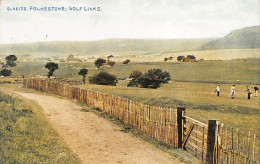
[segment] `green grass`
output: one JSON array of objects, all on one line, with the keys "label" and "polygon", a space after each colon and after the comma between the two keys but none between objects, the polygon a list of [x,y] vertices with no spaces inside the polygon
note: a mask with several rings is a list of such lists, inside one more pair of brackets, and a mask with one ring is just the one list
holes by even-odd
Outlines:
[{"label": "green grass", "polygon": [[[213,116],[223,122],[234,126],[243,128],[245,130],[250,129],[255,133],[260,134],[258,127],[253,125],[259,118],[259,97],[252,97],[252,100],[247,100],[244,91],[247,85],[253,87],[256,83],[260,85],[260,59],[247,59],[246,61],[242,60],[210,61],[198,62],[194,63],[160,62],[131,62],[127,65],[117,62],[113,68],[104,66],[100,71],[96,69],[93,62],[89,63],[60,63],[59,65],[60,69],[55,71],[54,75],[71,80],[76,80],[81,81],[83,78],[76,73],[84,66],[90,70],[87,78],[103,70],[107,71],[117,76],[119,80],[118,86],[105,86],[88,84],[82,87],[124,97],[128,97],[133,100],[140,101],[147,104],[158,106],[172,107],[181,106],[185,106],[191,112],[187,112],[188,115],[193,115],[195,118],[205,122]],[[159,68],[169,72],[173,80],[159,89],[127,88],[127,80],[122,80],[127,78],[133,70],[139,70],[143,72],[153,68]],[[15,75],[25,74],[26,76],[31,75],[47,75],[47,71],[44,67],[45,62],[37,62],[33,63],[18,63],[17,68],[12,68]],[[229,99],[231,83],[236,83],[236,95],[235,99]],[[216,97],[216,93],[214,91],[217,83],[221,83],[221,93],[220,97]],[[247,116],[248,122],[244,121],[243,117],[239,116]],[[200,117],[196,117],[196,112],[200,113]]]},{"label": "green grass", "polygon": [[15,98],[1,93],[0,96],[0,157],[0,163],[76,163],[80,163],[80,161],[76,155],[72,153],[65,143],[53,129],[44,117],[39,106],[28,100],[22,100],[19,98]]},{"label": "green grass", "polygon": [[[165,63],[161,62],[131,62],[127,65],[117,62],[113,68],[110,68],[106,66],[101,69],[110,72],[114,74],[120,79],[124,79],[128,77],[133,70],[139,70],[143,72],[153,68],[159,68],[169,72],[171,76],[173,81],[189,82],[212,83],[229,83],[227,84],[236,83],[238,79],[241,84],[260,84],[260,76],[259,71],[260,59],[247,59],[247,61],[239,60],[215,61],[208,61],[192,63],[185,63],[169,62]],[[56,76],[68,79],[77,80],[81,81],[82,77],[78,75],[78,71],[84,66],[89,69],[89,74],[86,76],[91,76],[101,71],[96,69],[93,62],[81,63],[74,63],[59,63],[59,69],[54,72],[54,76]],[[47,75],[47,70],[44,66],[46,62],[23,62],[17,64],[17,67],[12,68],[15,76],[20,76]]]}]

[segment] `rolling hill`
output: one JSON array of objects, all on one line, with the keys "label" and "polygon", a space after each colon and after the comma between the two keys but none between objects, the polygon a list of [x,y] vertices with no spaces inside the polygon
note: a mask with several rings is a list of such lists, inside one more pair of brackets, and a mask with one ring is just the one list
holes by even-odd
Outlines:
[{"label": "rolling hill", "polygon": [[11,52],[16,54],[20,54],[36,52],[47,53],[77,53],[85,55],[90,55],[111,52],[126,52],[133,51],[137,52],[138,50],[142,54],[162,52],[167,51],[174,51],[172,52],[181,51],[192,50],[196,49],[206,43],[214,39],[106,39],[108,40],[90,41],[68,41],[46,42],[27,43],[21,44],[12,44],[0,45],[0,50],[1,54],[4,53],[9,53]]},{"label": "rolling hill", "polygon": [[224,49],[253,49],[260,48],[260,26],[254,26],[232,31],[231,33],[226,36],[222,38],[189,39],[111,39],[92,41],[64,41],[42,42],[29,43],[15,44],[4,44],[0,45],[0,55],[4,56],[11,53],[15,53],[16,55],[43,56],[66,56],[70,53],[80,54],[78,55],[82,56],[100,56],[110,54],[121,55],[119,56],[128,55],[142,55],[142,56],[154,54],[159,54],[189,51],[213,50]]},{"label": "rolling hill", "polygon": [[207,50],[226,49],[251,49],[260,48],[260,26],[254,26],[252,27],[248,27],[241,29],[232,31],[231,33],[222,38],[217,39],[205,44],[201,47],[201,50]]}]

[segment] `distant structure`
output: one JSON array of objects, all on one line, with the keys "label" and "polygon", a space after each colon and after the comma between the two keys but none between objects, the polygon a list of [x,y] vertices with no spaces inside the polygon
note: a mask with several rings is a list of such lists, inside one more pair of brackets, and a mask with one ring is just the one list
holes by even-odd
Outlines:
[{"label": "distant structure", "polygon": [[197,62],[196,57],[193,55],[187,55],[186,57],[182,56],[178,56],[177,60],[183,62]]}]

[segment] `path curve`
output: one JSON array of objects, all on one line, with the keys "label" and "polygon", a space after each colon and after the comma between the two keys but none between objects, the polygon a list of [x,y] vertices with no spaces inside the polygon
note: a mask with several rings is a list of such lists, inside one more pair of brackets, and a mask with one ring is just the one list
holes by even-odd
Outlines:
[{"label": "path curve", "polygon": [[72,101],[52,96],[31,93],[15,92],[18,94],[28,99],[35,100],[43,109],[46,116],[54,128],[67,143],[70,147],[79,157],[84,163],[121,163],[151,164],[160,163],[165,164],[172,163],[177,164],[182,163],[170,155],[158,149],[154,146],[130,134],[122,132],[123,129],[103,118],[98,116],[91,112],[84,112],[80,111],[81,107]]}]

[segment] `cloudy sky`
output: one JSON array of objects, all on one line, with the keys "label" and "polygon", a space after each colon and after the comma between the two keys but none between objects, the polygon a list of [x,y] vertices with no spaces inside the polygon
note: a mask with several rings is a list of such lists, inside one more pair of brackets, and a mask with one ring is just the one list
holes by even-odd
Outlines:
[{"label": "cloudy sky", "polygon": [[[173,39],[178,38],[194,38],[221,37],[233,30],[249,26],[260,25],[260,5],[259,0],[76,0],[1,0],[0,11],[0,43],[16,43],[42,41],[71,40],[83,41],[88,40],[97,40],[111,38],[169,38]],[[38,11],[30,10],[31,7],[64,7],[67,11]],[[69,11],[70,7],[100,7],[102,11]],[[12,10],[15,6],[19,11]],[[26,11],[23,11],[22,7],[26,7]]]}]

